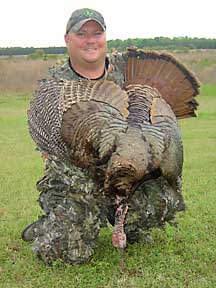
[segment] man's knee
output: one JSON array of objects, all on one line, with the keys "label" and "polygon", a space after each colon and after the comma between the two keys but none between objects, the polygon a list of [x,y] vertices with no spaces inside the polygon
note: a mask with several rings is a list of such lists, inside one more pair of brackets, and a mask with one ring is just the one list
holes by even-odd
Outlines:
[{"label": "man's knee", "polygon": [[58,258],[62,259],[67,262],[74,263],[80,263],[88,261],[93,252],[99,231],[100,227],[99,209],[96,204],[96,201],[92,195],[73,195],[68,197],[60,204],[49,212],[43,224],[42,229],[40,229],[40,234],[35,238],[34,249],[38,256],[48,265]]}]

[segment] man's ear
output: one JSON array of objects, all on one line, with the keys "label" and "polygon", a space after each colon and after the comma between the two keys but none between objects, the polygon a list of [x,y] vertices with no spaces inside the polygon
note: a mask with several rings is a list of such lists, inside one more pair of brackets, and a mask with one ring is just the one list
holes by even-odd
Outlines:
[{"label": "man's ear", "polygon": [[68,44],[69,40],[68,34],[66,34],[65,33],[64,38],[66,45]]}]

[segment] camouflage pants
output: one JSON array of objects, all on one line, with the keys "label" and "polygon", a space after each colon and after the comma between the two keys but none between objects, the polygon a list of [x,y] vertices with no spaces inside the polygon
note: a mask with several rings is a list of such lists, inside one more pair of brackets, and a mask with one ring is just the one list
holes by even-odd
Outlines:
[{"label": "camouflage pants", "polygon": [[[93,253],[99,231],[108,218],[111,224],[113,224],[115,211],[114,200],[103,195],[103,190],[95,184],[92,178],[89,174],[74,166],[70,167],[54,158],[47,160],[45,175],[36,185],[40,193],[39,201],[41,208],[45,211],[45,215],[40,218],[41,225],[36,233],[36,237],[34,243],[34,250],[41,259],[48,265],[58,258],[70,263],[80,263],[88,261]],[[176,212],[184,209],[184,204],[180,193],[175,192],[162,177],[155,180],[148,181],[137,190],[130,201],[130,206],[125,227],[125,231],[129,242],[141,241],[147,230],[153,227],[162,226],[165,222],[174,218]]]}]

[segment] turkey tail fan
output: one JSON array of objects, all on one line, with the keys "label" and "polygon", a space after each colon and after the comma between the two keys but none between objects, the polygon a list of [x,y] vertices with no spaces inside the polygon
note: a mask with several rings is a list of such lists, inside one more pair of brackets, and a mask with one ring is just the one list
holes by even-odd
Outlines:
[{"label": "turkey tail fan", "polygon": [[124,87],[127,91],[128,84],[138,84],[147,85],[157,89],[162,96],[172,108],[177,118],[185,118],[193,116],[196,116],[195,110],[197,109],[198,104],[194,97],[199,94],[199,88],[200,84],[194,75],[181,63],[171,55],[164,53],[160,54],[154,51],[150,52],[136,49],[129,49],[127,53],[125,71],[125,82]]},{"label": "turkey tail fan", "polygon": [[110,81],[104,80],[94,81],[82,80],[77,81],[64,81],[64,87],[62,95],[60,102],[60,110],[63,112],[67,111],[72,105],[81,101],[88,101],[93,100],[109,104],[111,106],[121,112],[122,115],[126,118],[128,114],[128,109],[127,111],[128,103],[128,98],[127,93],[123,90],[117,85]]}]

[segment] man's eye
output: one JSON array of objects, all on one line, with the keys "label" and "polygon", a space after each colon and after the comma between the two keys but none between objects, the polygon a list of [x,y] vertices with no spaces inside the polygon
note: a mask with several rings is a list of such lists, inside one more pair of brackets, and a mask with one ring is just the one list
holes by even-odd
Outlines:
[{"label": "man's eye", "polygon": [[100,36],[104,33],[101,31],[97,31],[99,32],[95,32],[94,35],[96,36]]},{"label": "man's eye", "polygon": [[85,33],[83,32],[82,32],[75,33],[78,35],[76,36],[83,37],[85,36]]}]

